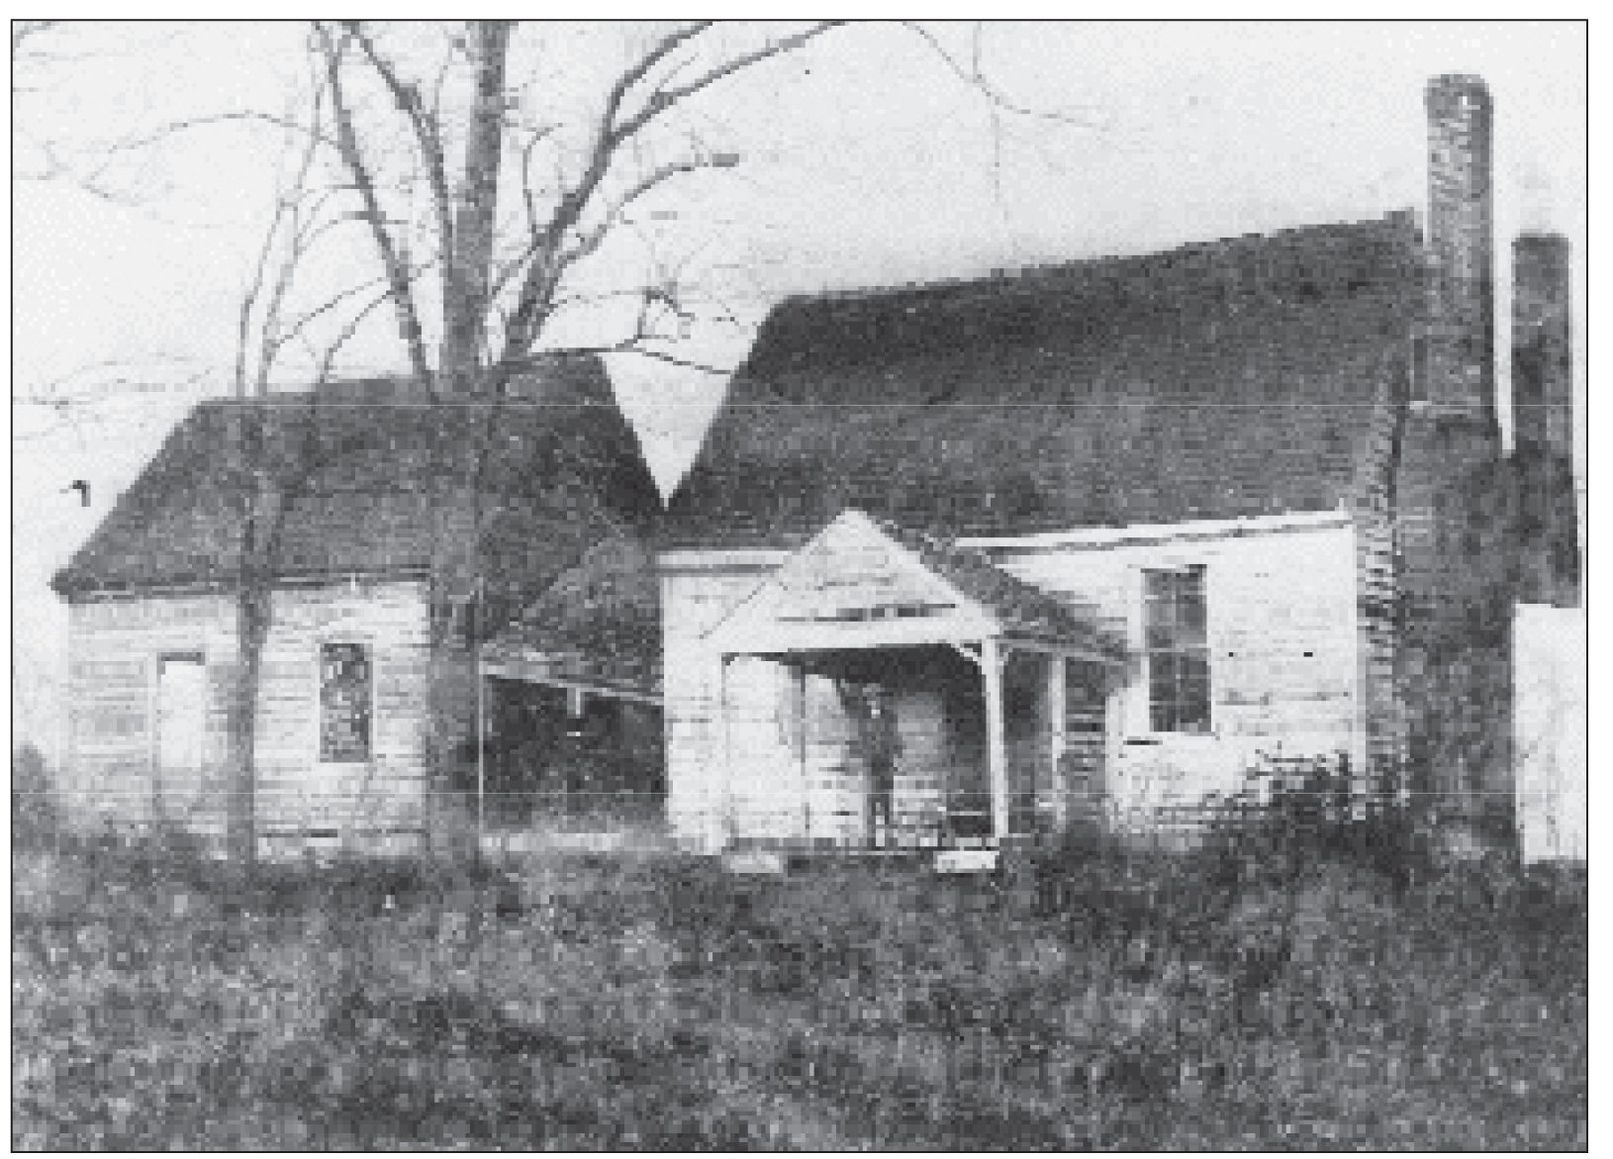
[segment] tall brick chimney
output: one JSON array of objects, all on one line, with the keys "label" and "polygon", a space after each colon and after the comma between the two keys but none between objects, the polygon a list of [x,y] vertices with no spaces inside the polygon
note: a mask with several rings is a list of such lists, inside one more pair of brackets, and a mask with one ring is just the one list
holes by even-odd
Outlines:
[{"label": "tall brick chimney", "polygon": [[1524,233],[1513,241],[1512,368],[1512,399],[1515,443],[1556,456],[1571,456],[1573,443],[1570,244],[1561,234]]},{"label": "tall brick chimney", "polygon": [[1494,294],[1492,164],[1492,104],[1486,84],[1477,76],[1454,74],[1432,78],[1425,91],[1429,131],[1429,188],[1428,225],[1429,292],[1427,401],[1435,413],[1495,421],[1494,382]]},{"label": "tall brick chimney", "polygon": [[1395,498],[1399,602],[1396,660],[1406,727],[1407,786],[1417,800],[1451,823],[1473,829],[1505,828],[1510,791],[1510,562],[1505,525],[1510,492],[1495,402],[1494,280],[1492,176],[1492,102],[1483,80],[1468,75],[1444,75],[1429,81],[1425,93],[1429,140],[1429,199],[1425,245],[1426,294],[1420,378],[1402,433]]}]

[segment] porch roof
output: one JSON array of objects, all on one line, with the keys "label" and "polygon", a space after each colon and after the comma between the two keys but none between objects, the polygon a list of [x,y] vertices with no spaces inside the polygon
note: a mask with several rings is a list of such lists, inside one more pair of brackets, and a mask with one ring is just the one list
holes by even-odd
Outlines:
[{"label": "porch roof", "polygon": [[[1094,607],[1059,599],[997,567],[984,553],[849,508],[782,564],[777,571],[708,634],[708,641],[729,654],[775,654],[974,642],[991,636],[1006,643],[1107,661],[1121,661],[1127,653],[1123,638],[1103,623]],[[869,575],[866,548],[882,544],[892,551],[881,562],[887,573]],[[824,589],[855,590],[826,612],[820,605]],[[792,587],[814,590],[806,597]]]}]

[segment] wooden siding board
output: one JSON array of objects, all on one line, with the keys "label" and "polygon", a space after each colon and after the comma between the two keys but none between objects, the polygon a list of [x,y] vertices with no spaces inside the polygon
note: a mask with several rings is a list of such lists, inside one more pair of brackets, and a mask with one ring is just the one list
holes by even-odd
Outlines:
[{"label": "wooden siding board", "polygon": [[[1363,690],[1359,675],[1368,638],[1357,606],[1358,526],[1343,516],[1331,524],[1294,527],[1266,534],[1069,546],[992,552],[1003,570],[1073,604],[1088,606],[1108,625],[1136,633],[1140,611],[1140,569],[1203,563],[1208,579],[1213,731],[1204,736],[1149,734],[1145,694],[1135,662],[1124,666],[1124,687],[1111,688],[1113,668],[1073,664],[1066,695],[1067,785],[1048,764],[1047,705],[1011,706],[1004,723],[1011,797],[1023,801],[1087,787],[1086,808],[1102,793],[1111,823],[1238,789],[1263,754],[1328,757],[1358,753],[1363,742],[1362,697],[1376,695],[1378,684]],[[714,557],[704,569],[664,573],[669,809],[675,831],[692,840],[724,841],[715,813],[723,799],[723,744],[717,700],[721,659],[703,637],[767,577],[752,564],[725,575]],[[862,825],[862,771],[833,732],[832,691],[810,692],[819,732],[807,745],[806,806],[814,836],[821,830],[849,839]],[[907,754],[897,788],[914,793],[910,809],[922,814],[924,799],[945,787],[986,789],[983,755],[955,736],[942,746],[924,731],[946,708],[913,699],[897,701]],[[787,754],[769,775],[800,809],[799,762]],[[737,721],[741,745],[762,744],[765,710],[751,704],[753,719]],[[784,684],[773,676],[732,689],[739,698],[780,696]],[[1373,652],[1374,673],[1392,665],[1392,658]],[[1041,673],[1040,657],[1015,660]],[[917,771],[933,762],[944,775]]]},{"label": "wooden siding board", "polygon": [[[338,817],[346,827],[373,825],[378,815],[419,814],[427,783],[422,733],[428,641],[423,583],[286,588],[274,593],[274,620],[264,653],[257,721],[260,824],[287,827],[325,827]],[[228,707],[237,656],[233,600],[225,593],[73,601],[70,610],[72,796],[85,807],[85,821],[145,824],[155,819],[158,790],[179,825],[217,832],[225,812]],[[345,636],[370,643],[375,650],[378,692],[372,760],[366,777],[317,763],[317,651],[319,641]],[[202,652],[208,667],[203,769],[189,785],[161,784],[155,776],[152,709],[157,657],[168,652]],[[289,798],[281,790],[293,783],[301,788]]]}]

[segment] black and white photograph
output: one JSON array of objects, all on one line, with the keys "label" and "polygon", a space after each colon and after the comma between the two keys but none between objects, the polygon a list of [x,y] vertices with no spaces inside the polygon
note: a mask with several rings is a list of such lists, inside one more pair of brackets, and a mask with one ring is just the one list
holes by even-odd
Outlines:
[{"label": "black and white photograph", "polygon": [[11,1148],[26,1151],[1588,1151],[1588,20],[964,20],[11,20]]}]

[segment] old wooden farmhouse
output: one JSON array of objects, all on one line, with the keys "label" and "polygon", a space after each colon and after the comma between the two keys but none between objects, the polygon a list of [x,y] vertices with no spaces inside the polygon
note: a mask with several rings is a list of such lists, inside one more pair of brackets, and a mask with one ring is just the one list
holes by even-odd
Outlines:
[{"label": "old wooden farmhouse", "polygon": [[[70,605],[70,783],[63,787],[79,819],[125,827],[170,826],[217,838],[227,816],[226,729],[239,640],[234,599],[248,480],[228,433],[233,408],[260,424],[266,441],[292,449],[278,458],[291,495],[275,556],[276,582],[257,707],[254,823],[263,852],[330,844],[386,849],[417,849],[434,829],[468,827],[491,777],[495,803],[534,797],[565,783],[543,741],[583,721],[609,721],[604,744],[573,746],[569,756],[609,768],[617,779],[659,777],[659,713],[646,722],[638,711],[657,676],[643,665],[580,666],[574,649],[588,646],[592,587],[578,582],[603,560],[629,558],[660,503],[598,359],[559,359],[511,388],[514,397],[488,419],[463,406],[429,402],[395,381],[345,383],[316,395],[278,394],[254,403],[218,401],[195,408],[54,582]],[[483,692],[482,719],[502,725],[488,754],[473,734],[448,738],[431,758],[433,683],[468,679],[470,656],[484,650],[493,664]],[[447,542],[477,527],[481,573],[462,606],[433,627]],[[540,751],[512,785],[509,763],[536,738]],[[472,446],[483,446],[480,485],[467,487],[465,466]],[[534,633],[521,614],[543,609],[551,628]]]},{"label": "old wooden farmhouse", "polygon": [[[1417,800],[1471,824],[1509,823],[1513,604],[1579,602],[1573,487],[1568,255],[1563,238],[1530,234],[1513,242],[1511,451],[1496,390],[1490,97],[1479,79],[1449,75],[1429,83],[1429,210],[948,283],[785,300],[767,318],[690,471],[664,512],[596,359],[557,361],[497,421],[474,517],[461,483],[468,411],[400,397],[376,382],[255,404],[262,423],[311,447],[284,527],[258,713],[256,824],[264,845],[320,839],[421,842],[441,823],[529,828],[555,799],[604,825],[633,823],[691,850],[922,848],[963,860],[1029,834],[1191,835],[1212,802],[1244,791],[1250,771],[1307,762],[1327,767],[1358,803]],[[223,735],[236,642],[232,598],[245,479],[227,449],[228,402],[198,407],[56,581],[71,606],[72,792],[92,816],[217,830],[224,812]],[[445,528],[480,529],[473,627],[434,632]],[[428,708],[450,652],[477,676],[480,723],[442,743]]]},{"label": "old wooden farmhouse", "polygon": [[1213,799],[1238,794],[1251,770],[1285,761],[1327,762],[1362,801],[1420,796],[1475,822],[1509,807],[1509,610],[1524,588],[1572,600],[1577,556],[1568,468],[1567,261],[1560,237],[1516,241],[1515,457],[1504,455],[1495,393],[1489,94],[1478,79],[1451,75],[1429,84],[1430,208],[1422,228],[1412,213],[939,285],[788,300],[770,315],[668,516],[661,558],[670,827],[694,848],[859,846],[984,847],[1081,823],[1124,834],[1192,829]]}]

